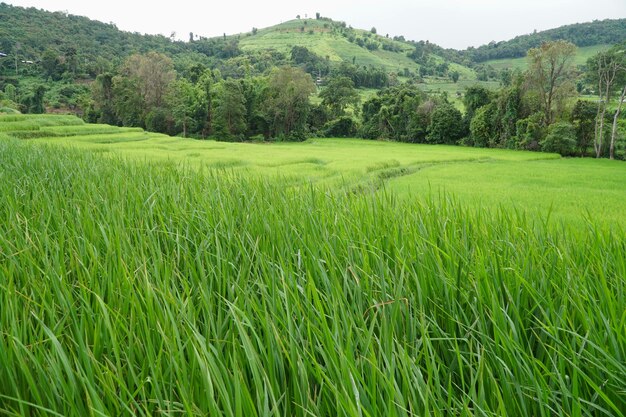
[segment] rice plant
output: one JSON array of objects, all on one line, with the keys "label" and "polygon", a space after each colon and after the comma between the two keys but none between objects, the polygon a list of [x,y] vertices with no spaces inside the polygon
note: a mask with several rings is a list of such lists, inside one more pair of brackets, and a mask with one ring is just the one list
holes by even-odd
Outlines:
[{"label": "rice plant", "polygon": [[139,163],[4,138],[0,143],[0,380],[0,415],[82,416],[89,415],[332,416],[624,416],[626,408],[626,241],[623,231],[589,225],[575,233],[570,226],[528,217],[521,211],[474,211],[445,196],[424,201],[396,198],[393,193],[347,194],[315,186],[296,188],[223,171],[200,171],[165,163]]}]

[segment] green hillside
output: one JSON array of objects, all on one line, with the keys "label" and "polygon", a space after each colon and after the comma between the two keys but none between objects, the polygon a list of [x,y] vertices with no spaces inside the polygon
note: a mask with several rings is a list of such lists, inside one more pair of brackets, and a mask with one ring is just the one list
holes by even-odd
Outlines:
[{"label": "green hillside", "polygon": [[524,57],[529,49],[537,47],[544,42],[559,40],[564,40],[572,43],[579,47],[585,47],[620,43],[626,39],[626,19],[605,20],[574,24],[530,34],[518,36],[508,41],[492,42],[477,48],[473,48],[463,51],[463,55],[478,63],[492,60]]},{"label": "green hillside", "polygon": [[[513,58],[485,61],[484,64],[489,65],[496,69],[512,69],[527,70],[527,62],[526,57],[521,57],[519,58]],[[608,50],[613,45],[593,45],[595,46],[580,47],[577,49],[577,53],[574,59],[574,64],[578,66],[585,65],[588,59],[599,52]]]},{"label": "green hillside", "polygon": [[345,61],[361,65],[382,67],[391,72],[400,72],[407,68],[413,71],[418,70],[419,66],[406,55],[414,48],[410,44],[393,40],[362,30],[347,28],[344,23],[332,21],[328,19],[296,19],[274,26],[259,30],[254,34],[242,37],[240,41],[240,46],[243,51],[256,51],[268,49],[273,49],[288,54],[294,46],[302,46],[307,48],[316,54],[334,63]]}]

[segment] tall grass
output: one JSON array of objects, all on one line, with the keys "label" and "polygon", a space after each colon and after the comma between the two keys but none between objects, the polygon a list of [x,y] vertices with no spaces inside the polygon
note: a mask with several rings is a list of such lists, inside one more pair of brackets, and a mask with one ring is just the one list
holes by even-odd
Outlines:
[{"label": "tall grass", "polygon": [[5,139],[0,142],[0,405],[0,414],[81,416],[126,415],[297,416],[623,416],[626,405],[625,235],[591,226],[572,237],[569,229],[534,221],[517,212],[475,213],[446,198],[423,204],[381,193],[374,195],[342,195],[323,189],[296,190],[226,174],[202,173],[170,165],[142,165]]}]

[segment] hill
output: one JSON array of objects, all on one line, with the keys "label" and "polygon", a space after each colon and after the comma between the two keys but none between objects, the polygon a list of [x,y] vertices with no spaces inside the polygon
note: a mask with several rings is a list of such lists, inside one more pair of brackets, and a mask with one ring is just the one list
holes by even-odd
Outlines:
[{"label": "hill", "polygon": [[326,59],[332,63],[349,62],[359,65],[382,67],[391,72],[402,73],[405,68],[416,72],[420,66],[406,55],[414,49],[409,43],[387,38],[368,31],[350,28],[343,22],[337,22],[330,19],[322,18],[320,19],[296,19],[257,31],[242,38],[239,45],[243,51],[254,51],[272,49],[289,54],[294,46],[305,47],[314,53]]},{"label": "hill", "polygon": [[473,62],[478,63],[493,60],[524,57],[529,49],[534,48],[547,41],[564,40],[568,41],[579,47],[588,47],[598,45],[612,45],[626,40],[626,19],[604,20],[568,25],[557,28],[525,35],[518,36],[511,40],[491,43],[475,48],[469,48],[462,53]]},{"label": "hill", "polygon": [[[40,64],[46,60],[46,51],[52,52],[52,57],[67,67],[66,69],[78,76],[94,76],[99,72],[118,63],[131,54],[157,50],[173,56],[186,50],[186,45],[182,42],[174,42],[170,39],[159,35],[146,35],[121,31],[114,24],[104,23],[84,17],[58,12],[51,12],[34,8],[24,8],[0,3],[0,52],[16,57],[20,65],[19,72],[27,74],[33,72],[24,61]],[[0,65],[0,73],[9,71],[8,64]]]},{"label": "hill", "polygon": [[[512,69],[527,70],[527,60],[525,56],[524,57],[514,58],[509,58],[485,61],[483,64],[492,66],[495,70],[508,69]],[[574,58],[574,64],[577,66],[582,66],[586,64],[588,59],[599,52],[608,50],[613,45],[595,45],[589,46],[579,47]]]}]

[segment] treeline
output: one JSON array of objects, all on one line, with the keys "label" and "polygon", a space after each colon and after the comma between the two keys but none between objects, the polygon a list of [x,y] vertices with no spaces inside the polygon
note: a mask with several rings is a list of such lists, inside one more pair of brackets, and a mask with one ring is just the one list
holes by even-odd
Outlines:
[{"label": "treeline", "polygon": [[539,47],[542,43],[560,40],[565,40],[579,47],[598,45],[610,45],[619,43],[626,39],[626,19],[619,19],[615,20],[607,19],[606,20],[575,24],[535,33],[516,37],[512,40],[499,42],[493,41],[477,48],[471,47],[461,53],[470,61],[478,63],[490,60],[525,57],[528,50]]},{"label": "treeline", "polygon": [[[389,76],[382,70],[345,63],[333,67],[303,47],[294,47],[287,65],[275,67],[263,74],[247,72],[243,64],[236,67],[245,72],[233,71],[222,72],[219,68],[210,68],[201,64],[193,64],[179,73],[170,57],[154,52],[132,55],[116,71],[99,75],[92,86],[90,95],[83,100],[84,117],[88,122],[140,127],[157,132],[201,138],[212,137],[221,140],[246,140],[250,139],[301,140],[312,135],[356,136],[360,101],[357,86],[384,87],[389,86]],[[311,97],[322,85],[317,106],[311,103]],[[316,85],[313,77],[321,72],[325,78]]]},{"label": "treeline", "polygon": [[311,76],[298,68],[289,67],[275,68],[266,76],[250,76],[242,79],[224,78],[219,70],[214,70],[198,65],[188,70],[184,76],[175,71],[172,59],[162,54],[152,52],[144,55],[134,55],[128,58],[115,74],[100,74],[94,83],[92,98],[85,113],[85,119],[90,122],[142,127],[152,131],[176,135],[203,137],[214,137],[224,140],[241,140],[257,137],[266,139],[303,140],[308,131],[307,122],[312,109],[310,98],[316,88]]},{"label": "treeline", "polygon": [[384,138],[407,142],[459,144],[469,146],[519,149],[552,152],[567,156],[624,157],[626,122],[621,112],[626,95],[626,44],[617,45],[608,51],[600,53],[589,60],[587,72],[581,75],[589,85],[594,86],[600,97],[600,101],[577,100],[576,81],[579,77],[573,64],[576,47],[566,41],[546,42],[528,52],[529,69],[524,73],[510,74],[500,91],[492,91],[478,85],[468,88],[463,97],[464,115],[444,96],[430,96],[420,91],[416,86],[407,84],[384,90],[363,104],[361,135],[367,138]]}]

